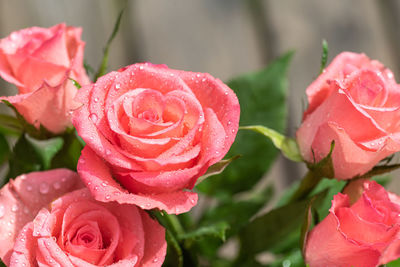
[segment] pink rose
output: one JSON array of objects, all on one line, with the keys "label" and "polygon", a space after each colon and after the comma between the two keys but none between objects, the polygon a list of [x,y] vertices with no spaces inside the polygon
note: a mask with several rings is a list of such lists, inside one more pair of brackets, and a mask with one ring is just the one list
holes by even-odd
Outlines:
[{"label": "pink rose", "polygon": [[308,235],[305,252],[305,258],[310,267],[347,267],[351,266],[358,267],[370,267],[388,263],[400,257],[400,197],[392,193],[385,191],[385,189],[374,181],[366,181],[363,185],[364,191],[358,200],[352,205],[350,205],[349,196],[340,193],[334,196],[329,215],[313,229]]},{"label": "pink rose", "polygon": [[38,127],[42,125],[50,131],[54,133],[62,132],[66,127],[71,126],[69,109],[76,108],[76,104],[72,100],[78,90],[68,78],[72,78],[82,84],[91,83],[83,67],[83,58],[84,42],[80,40],[81,28],[67,27],[64,23],[48,28],[33,27],[14,32],[7,37],[0,40],[0,76],[7,81],[16,85],[19,91],[19,95],[8,97],[1,97],[12,103],[28,122]]},{"label": "pink rose", "polygon": [[297,139],[303,158],[309,162],[319,161],[328,154],[332,140],[336,140],[332,156],[335,174],[335,178],[342,179],[348,179],[367,172],[382,159],[400,150],[400,126],[398,122],[400,118],[400,88],[394,79],[392,72],[377,61],[371,60],[363,54],[345,52],[337,56],[329,66],[306,90],[310,107],[304,113],[303,121],[297,132]]},{"label": "pink rose", "polygon": [[229,149],[235,138],[238,127],[240,107],[234,92],[220,81],[205,73],[194,73],[169,69],[164,65],[155,65],[146,63],[128,66],[116,72],[112,72],[100,78],[95,84],[84,87],[79,91],[77,99],[84,104],[73,116],[73,124],[86,144],[77,167],[81,177],[96,199],[100,201],[116,201],[120,203],[132,203],[146,209],[158,208],[176,214],[188,211],[197,203],[197,194],[191,191],[198,177],[205,173],[208,167],[222,159]]},{"label": "pink rose", "polygon": [[115,203],[105,203],[95,201],[88,190],[84,188],[77,174],[64,168],[42,172],[35,172],[17,177],[0,190],[0,257],[9,266],[63,266],[67,267],[80,266],[84,267],[95,266],[112,266],[119,267],[148,266],[153,267],[162,265],[166,252],[165,230],[145,212],[133,205],[122,205]]}]

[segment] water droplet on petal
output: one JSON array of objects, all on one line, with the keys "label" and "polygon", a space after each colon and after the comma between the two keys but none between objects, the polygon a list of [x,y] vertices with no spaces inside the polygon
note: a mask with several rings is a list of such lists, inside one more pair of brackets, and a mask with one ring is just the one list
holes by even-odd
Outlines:
[{"label": "water droplet on petal", "polygon": [[145,68],[142,66],[140,66],[139,69],[142,70]]},{"label": "water droplet on petal", "polygon": [[232,125],[230,124],[233,122],[229,121],[227,123],[228,125]]},{"label": "water droplet on petal", "polygon": [[94,122],[92,123],[96,123],[98,118],[96,114],[95,113],[91,113],[93,114],[90,114],[90,119]]},{"label": "water droplet on petal", "polygon": [[96,98],[95,96],[94,101],[96,104],[99,100],[99,98],[97,97]]},{"label": "water droplet on petal", "polygon": [[158,258],[154,258],[153,261],[154,263],[158,262]]},{"label": "water droplet on petal", "polygon": [[0,205],[0,218],[4,217],[5,213],[5,209],[3,205]]},{"label": "water droplet on petal", "polygon": [[27,185],[26,188],[27,191],[29,192],[33,190],[33,187],[31,185]]},{"label": "water droplet on petal", "polygon": [[112,154],[110,149],[106,149],[105,153],[107,154],[105,155],[109,155],[108,156]]},{"label": "water droplet on petal", "polygon": [[28,207],[24,207],[23,211],[25,214],[29,214],[30,212],[29,208]]},{"label": "water droplet on petal", "polygon": [[19,205],[15,204],[11,207],[11,211],[14,212],[18,211],[18,206]]},{"label": "water droplet on petal", "polygon": [[61,186],[60,181],[59,183],[58,181],[53,184],[54,189],[58,190],[59,188],[60,190]]},{"label": "water droplet on petal", "polygon": [[45,182],[44,182],[40,185],[39,190],[39,192],[42,194],[47,194],[49,191],[49,185]]},{"label": "water droplet on petal", "polygon": [[105,199],[106,197],[106,200],[109,200],[111,198],[110,195],[106,195]]},{"label": "water droplet on petal", "polygon": [[27,175],[24,174],[20,175],[20,179],[23,180],[27,179],[26,178],[26,176]]}]

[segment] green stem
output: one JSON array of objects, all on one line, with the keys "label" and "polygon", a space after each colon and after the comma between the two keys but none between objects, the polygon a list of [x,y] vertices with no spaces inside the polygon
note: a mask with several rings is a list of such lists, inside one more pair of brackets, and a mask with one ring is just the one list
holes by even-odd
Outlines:
[{"label": "green stem", "polygon": [[295,192],[290,199],[289,203],[297,202],[296,201],[305,199],[312,191],[318,184],[322,179],[323,177],[319,175],[315,175],[317,174],[311,170],[309,170],[306,174],[301,181],[299,186]]},{"label": "green stem", "polygon": [[170,228],[172,231],[178,238],[185,233],[185,231],[177,216],[176,215],[164,213],[164,217],[168,224],[169,224]]}]

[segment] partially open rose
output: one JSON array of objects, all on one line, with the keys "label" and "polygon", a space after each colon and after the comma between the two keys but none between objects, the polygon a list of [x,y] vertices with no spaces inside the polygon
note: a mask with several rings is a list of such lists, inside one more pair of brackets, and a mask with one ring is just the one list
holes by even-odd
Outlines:
[{"label": "partially open rose", "polygon": [[337,56],[325,71],[308,87],[306,91],[310,105],[304,114],[303,121],[297,133],[297,140],[303,157],[307,162],[319,161],[329,153],[331,142],[335,139],[335,145],[332,156],[335,178],[342,179],[348,179],[367,172],[382,159],[400,150],[400,87],[393,78],[393,73],[377,61],[371,60],[363,54],[345,52]]},{"label": "partially open rose", "polygon": [[13,267],[28,266],[56,266],[75,267],[113,266],[117,267],[150,266],[162,266],[166,251],[165,230],[145,212],[133,205],[122,205],[115,203],[105,203],[95,201],[88,190],[84,188],[77,174],[64,168],[48,171],[31,173],[18,177],[0,190],[0,256],[7,265]]},{"label": "partially open rose", "polygon": [[95,84],[82,88],[78,94],[78,100],[84,104],[79,110],[74,113],[73,124],[86,143],[78,165],[78,172],[96,199],[100,201],[117,201],[121,203],[133,203],[146,209],[159,208],[171,213],[186,212],[197,203],[197,194],[191,191],[198,177],[205,173],[208,167],[222,159],[229,149],[235,138],[238,129],[239,115],[239,103],[233,91],[220,81],[207,74],[173,70],[164,66],[145,63],[132,65],[118,71],[110,73],[100,78]]},{"label": "partially open rose", "polygon": [[[400,197],[392,193],[385,191],[385,189],[374,181],[366,181],[363,185],[363,193],[353,205],[350,205],[349,196],[340,193],[334,196],[329,215],[310,232],[307,239],[305,254],[305,258],[310,267],[347,267],[351,266],[358,267],[373,267],[390,262],[400,257]],[[359,192],[354,192],[356,196]]]},{"label": "partially open rose", "polygon": [[15,96],[0,98],[7,100],[12,103],[28,122],[38,127],[42,125],[53,133],[59,133],[71,124],[69,111],[77,106],[73,101],[77,89],[68,78],[74,79],[81,84],[86,84],[90,82],[83,67],[83,60],[84,42],[80,40],[81,28],[67,27],[64,23],[48,28],[33,27],[14,32],[7,37],[0,40],[0,76],[7,81],[18,86],[19,94]]}]

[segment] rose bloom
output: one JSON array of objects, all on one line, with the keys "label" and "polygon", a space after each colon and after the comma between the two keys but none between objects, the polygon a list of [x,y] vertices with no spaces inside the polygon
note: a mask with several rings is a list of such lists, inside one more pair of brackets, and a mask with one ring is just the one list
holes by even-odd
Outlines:
[{"label": "rose bloom", "polygon": [[77,107],[73,100],[77,89],[68,78],[72,78],[82,84],[91,83],[83,67],[84,42],[80,41],[81,28],[67,27],[64,23],[48,28],[33,27],[14,32],[7,37],[0,40],[0,76],[5,80],[18,86],[19,95],[0,98],[10,101],[29,123],[33,124],[38,128],[41,124],[50,131],[56,133],[64,131],[66,127],[70,126],[70,110]]},{"label": "rose bloom", "polygon": [[[400,197],[392,193],[385,191],[385,189],[374,181],[367,181],[362,184],[363,191],[360,197],[356,200],[354,204],[350,205],[349,196],[341,193],[335,195],[332,204],[329,215],[313,229],[308,236],[305,251],[305,258],[310,267],[347,267],[351,266],[356,267],[370,267],[388,263],[400,257]],[[359,192],[354,192],[356,196]]]},{"label": "rose bloom", "polygon": [[371,60],[363,54],[345,52],[338,55],[323,73],[307,88],[306,93],[308,97],[309,105],[303,116],[303,121],[297,132],[297,140],[304,160],[310,162],[319,161],[329,153],[332,140],[336,140],[332,156],[333,163],[336,179],[347,179],[367,172],[382,159],[400,150],[400,88],[394,79],[392,72],[377,61]]},{"label": "rose bloom", "polygon": [[156,65],[145,63],[131,65],[116,72],[112,72],[100,78],[96,83],[80,89],[76,99],[85,104],[74,113],[73,122],[79,134],[86,143],[77,167],[81,177],[96,199],[100,201],[116,201],[120,203],[132,203],[146,209],[158,208],[176,214],[188,211],[197,203],[197,194],[190,191],[194,186],[198,177],[204,174],[209,166],[221,160],[229,149],[235,138],[238,128],[240,107],[237,98],[233,91],[220,81],[205,73],[194,73],[169,69],[164,65]]},{"label": "rose bloom", "polygon": [[0,190],[0,256],[7,266],[51,266],[76,267],[113,266],[117,267],[150,266],[161,266],[165,257],[166,251],[165,230],[144,211],[133,205],[97,202],[91,196],[90,192],[84,187],[76,173],[66,169],[57,169],[43,172],[35,172],[20,176],[12,180]]}]

